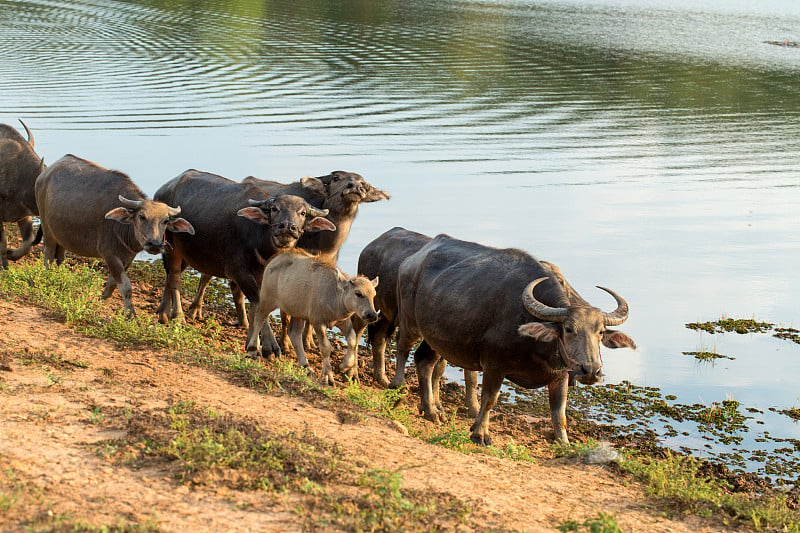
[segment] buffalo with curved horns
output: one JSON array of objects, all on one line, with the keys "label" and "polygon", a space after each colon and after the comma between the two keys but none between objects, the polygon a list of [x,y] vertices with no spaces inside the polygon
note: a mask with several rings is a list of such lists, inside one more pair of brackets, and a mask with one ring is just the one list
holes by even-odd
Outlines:
[{"label": "buffalo with curved horns", "polygon": [[149,200],[127,175],[68,154],[46,169],[36,180],[35,191],[44,237],[44,259],[47,266],[54,260],[60,264],[67,250],[84,257],[102,257],[111,271],[101,298],[109,298],[118,286],[128,315],[134,315],[132,300],[132,285],[125,272],[140,250],[157,255],[165,250],[165,233],[194,233],[194,227],[180,216],[181,209],[159,201]]},{"label": "buffalo with curved horns", "polygon": [[443,417],[433,387],[441,370],[440,358],[469,371],[481,371],[483,375],[480,409],[471,430],[471,441],[490,445],[489,412],[498,400],[501,384],[505,378],[525,388],[548,387],[553,427],[556,439],[568,442],[565,410],[569,385],[578,382],[589,385],[603,380],[600,344],[610,348],[635,347],[633,340],[622,332],[607,329],[626,321],[629,307],[624,299],[612,290],[603,288],[618,302],[613,312],[604,312],[590,305],[558,277],[560,271],[518,249],[497,249],[439,234],[400,264],[397,280],[399,326],[397,344],[398,360],[406,358],[414,343],[420,338],[425,341],[415,353],[422,409],[427,420],[438,421]]}]

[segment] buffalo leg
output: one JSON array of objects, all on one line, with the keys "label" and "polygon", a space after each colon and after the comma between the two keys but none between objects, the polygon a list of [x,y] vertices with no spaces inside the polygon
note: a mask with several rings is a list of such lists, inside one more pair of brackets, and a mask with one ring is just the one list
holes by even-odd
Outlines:
[{"label": "buffalo leg", "polygon": [[330,361],[330,357],[332,349],[331,344],[327,337],[327,327],[323,324],[314,324],[314,330],[317,336],[320,351],[322,354],[323,362],[320,382],[321,386],[331,386],[335,385],[335,380],[334,375]]},{"label": "buffalo leg", "polygon": [[433,389],[438,383],[434,377],[436,373],[436,366],[439,362],[440,356],[429,347],[424,341],[415,352],[415,361],[417,368],[417,374],[419,383],[420,405],[420,410],[423,414],[424,418],[435,423],[445,420],[445,414],[439,410],[436,404],[436,395]]},{"label": "buffalo leg", "polygon": [[245,295],[239,287],[234,281],[229,281],[229,286],[231,291],[237,317],[237,325],[245,329],[249,328],[248,314],[245,302]]},{"label": "buffalo leg", "polygon": [[477,397],[477,388],[478,372],[465,369],[463,371],[465,386],[465,402],[469,416],[474,418],[477,417],[479,410],[479,403]]},{"label": "buffalo leg", "polygon": [[[395,328],[393,321],[386,318],[384,314],[380,314],[378,322],[368,325],[368,338],[371,348],[373,363],[373,372],[375,381],[384,387],[389,386],[389,381],[386,375],[385,362],[385,352],[388,340],[391,338]],[[398,363],[393,382],[397,382],[395,388],[403,385],[404,381],[404,369],[401,377],[398,376],[400,366]]]},{"label": "buffalo leg", "polygon": [[[115,257],[105,258],[110,271],[110,275],[116,282],[118,289],[123,300],[124,308],[128,315],[131,317],[135,316],[135,311],[132,302],[132,285],[125,271],[125,266],[119,258]],[[103,293],[102,297],[107,298],[110,296],[109,292],[114,292],[108,290],[109,285],[107,281],[106,288]]]},{"label": "buffalo leg", "polygon": [[205,292],[207,287],[212,279],[212,276],[202,272],[198,284],[198,288],[194,298],[187,309],[186,314],[187,317],[192,320],[202,320],[202,310]]},{"label": "buffalo leg", "polygon": [[[433,404],[439,412],[441,417],[444,417],[446,413],[441,402],[441,385],[442,377],[446,368],[446,360],[440,357],[434,366],[431,379],[432,381],[432,402]],[[417,357],[415,352],[415,362]]]},{"label": "buffalo leg", "polygon": [[[44,248],[43,255],[45,268],[49,268],[52,263],[56,261],[56,256],[58,244],[56,240],[47,234],[45,234],[43,238],[44,244]],[[5,243],[5,239],[4,237],[1,243]],[[5,237],[4,229],[2,235]],[[5,259],[5,254],[3,256]]]},{"label": "buffalo leg", "polygon": [[172,253],[168,254],[166,253],[162,255],[162,260],[165,271],[165,280],[162,298],[157,310],[157,315],[159,323],[165,323],[173,319],[182,320],[184,316],[182,308],[181,297],[181,273],[185,269],[186,265],[182,258],[176,254]]},{"label": "buffalo leg", "polygon": [[113,295],[114,291],[117,287],[117,282],[112,275],[109,275],[105,282],[103,291],[101,295],[101,299],[108,299]]},{"label": "buffalo leg", "polygon": [[0,267],[3,269],[8,269],[8,261],[7,238],[6,231],[2,220],[0,220]]},{"label": "buffalo leg", "polygon": [[249,356],[254,357],[262,356],[266,359],[270,359],[274,356],[280,356],[281,352],[273,333],[269,321],[269,315],[275,308],[266,301],[262,301],[257,305],[251,307],[253,316],[248,332],[246,344],[246,350]]},{"label": "buffalo leg", "polygon": [[548,384],[548,394],[555,440],[568,444],[568,439],[566,429],[567,422],[566,419],[566,408],[568,392],[568,374],[563,372],[560,377]]},{"label": "buffalo leg", "polygon": [[[359,381],[358,356],[358,342],[367,326],[365,322],[360,319],[354,314],[349,321],[349,329],[352,333],[352,350],[351,347],[351,337],[346,332],[346,336],[348,348],[344,357],[339,366],[340,371],[342,371],[349,380]],[[338,328],[344,333],[343,324]]]},{"label": "buffalo leg", "polygon": [[0,236],[0,245],[2,245],[3,268],[7,268],[7,260],[15,261],[26,255],[30,250],[35,239],[35,234],[33,230],[33,226],[32,217],[28,216],[16,221],[22,238],[22,242],[19,248],[8,250],[4,230],[2,236]]},{"label": "buffalo leg", "polygon": [[[390,388],[399,388],[405,384],[405,369],[409,354],[408,351],[403,352],[398,348],[396,352],[396,367],[395,374],[389,385]],[[384,348],[385,346],[386,339],[384,339]],[[374,358],[374,351],[373,356]]]},{"label": "buffalo leg", "polygon": [[[396,349],[397,371],[394,378],[388,387],[392,388],[396,388],[400,386],[404,383],[404,375],[401,376],[398,382],[398,375],[408,359],[410,351],[413,345],[420,337],[418,333],[411,331],[401,323],[398,331]],[[420,379],[420,389],[422,389],[422,383]]]},{"label": "buffalo leg", "polygon": [[337,326],[345,337],[346,345],[346,350],[345,355],[339,367],[342,370],[348,370],[345,374],[350,380],[358,381],[358,341],[359,337],[350,318],[338,323]]},{"label": "buffalo leg", "polygon": [[310,324],[306,323],[306,327],[304,331],[304,335],[303,340],[304,340],[304,344],[307,350],[316,348],[316,344],[314,340],[314,331]]},{"label": "buffalo leg", "polygon": [[290,352],[289,330],[291,322],[291,317],[288,315],[281,309],[280,312],[280,342],[281,348],[285,354]]},{"label": "buffalo leg", "polygon": [[288,330],[287,334],[290,339],[296,353],[299,367],[308,367],[308,364],[302,338],[305,325],[305,320],[294,318],[288,326]]},{"label": "buffalo leg", "polygon": [[492,444],[492,439],[489,432],[489,417],[490,411],[498,401],[500,390],[504,376],[497,368],[484,368],[481,397],[481,406],[475,421],[471,427],[471,432],[470,439],[477,444],[488,446]]}]

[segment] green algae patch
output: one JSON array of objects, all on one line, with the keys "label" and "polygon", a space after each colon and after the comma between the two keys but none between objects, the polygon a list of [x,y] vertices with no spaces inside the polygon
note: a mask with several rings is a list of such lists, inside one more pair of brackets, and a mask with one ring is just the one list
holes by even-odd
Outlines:
[{"label": "green algae patch", "polygon": [[719,359],[725,359],[734,360],[735,358],[713,352],[707,351],[684,351],[683,354],[692,356],[696,359],[700,361],[713,361]]},{"label": "green algae patch", "polygon": [[764,322],[760,322],[753,319],[741,319],[723,318],[719,320],[711,322],[699,322],[687,323],[686,327],[691,330],[704,331],[711,334],[735,332],[739,334],[758,333],[765,333],[773,330],[775,324]]},{"label": "green algae patch", "polygon": [[[718,334],[734,332],[740,334],[749,334],[751,333],[762,334],[772,333],[772,336],[783,340],[787,340],[800,345],[800,330],[790,327],[784,327],[768,322],[761,322],[754,319],[741,319],[723,318],[717,321],[701,322],[693,322],[685,324],[686,329],[705,332],[709,334]],[[694,355],[696,352],[683,353]]]}]

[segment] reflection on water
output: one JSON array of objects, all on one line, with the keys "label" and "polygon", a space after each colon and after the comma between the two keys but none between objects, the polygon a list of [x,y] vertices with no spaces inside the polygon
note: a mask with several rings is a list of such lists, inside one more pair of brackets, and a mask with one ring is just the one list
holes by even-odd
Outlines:
[{"label": "reflection on water", "polygon": [[[667,388],[685,403],[723,401],[727,395],[764,411],[800,405],[793,377],[800,374],[800,352],[795,345],[748,338],[734,342],[735,360],[701,368],[681,354],[713,341],[722,352],[731,339],[709,339],[684,329],[683,323],[729,315],[797,325],[800,184],[799,89],[800,49],[768,45],[764,41],[800,40],[800,3],[783,1],[713,3],[682,0],[666,8],[654,0],[492,1],[355,0],[341,3],[250,0],[210,1],[0,0],[0,122],[27,121],[47,162],[71,152],[129,173],[148,193],[187,168],[198,168],[238,179],[248,175],[289,180],[339,169],[354,170],[394,195],[391,202],[363,207],[341,256],[344,269],[354,271],[358,252],[373,238],[395,224],[430,234],[444,232],[493,245],[519,247],[558,264],[586,299],[601,307],[612,304],[594,285],[610,286],[627,298],[633,311],[625,328],[641,346],[637,352],[618,350],[606,360],[606,380]],[[764,427],[773,434],[800,435],[795,424],[774,416]]]}]

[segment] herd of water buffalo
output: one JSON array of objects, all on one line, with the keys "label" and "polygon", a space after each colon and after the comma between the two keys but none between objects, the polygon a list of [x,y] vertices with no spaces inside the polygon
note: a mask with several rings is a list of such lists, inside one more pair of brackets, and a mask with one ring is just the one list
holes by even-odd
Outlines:
[{"label": "herd of water buffalo", "polygon": [[[163,296],[156,314],[161,322],[182,317],[180,274],[189,266],[201,273],[199,290],[187,310],[188,318],[201,319],[204,289],[214,275],[229,280],[239,324],[248,330],[246,348],[249,354],[269,359],[293,345],[301,365],[307,365],[303,348],[306,323],[314,330],[323,356],[322,383],[333,384],[327,328],[339,326],[347,341],[347,350],[339,369],[350,378],[357,378],[357,343],[366,328],[372,351],[375,380],[384,386],[401,386],[410,349],[421,340],[414,354],[424,418],[437,422],[444,414],[439,397],[439,382],[447,362],[464,369],[467,407],[475,420],[470,431],[473,442],[491,444],[488,420],[504,379],[528,388],[548,387],[555,438],[567,442],[565,410],[569,385],[602,381],[600,347],[636,347],[631,337],[608,328],[625,322],[629,309],[624,299],[612,290],[600,287],[616,300],[616,310],[607,313],[588,304],[568,283],[557,266],[515,249],[498,249],[441,235],[432,238],[397,226],[380,235],[360,252],[357,277],[349,277],[336,267],[336,259],[361,203],[390,199],[388,194],[366,182],[359,174],[338,171],[288,184],[251,178],[239,182],[191,169],[163,185],[150,201],[126,175],[69,154],[47,167],[34,150],[34,137],[24,123],[27,139],[11,126],[0,124],[0,214],[3,222],[17,222],[23,242],[18,248],[8,250],[5,229],[0,225],[0,258],[4,269],[43,239],[45,265],[63,261],[66,252],[104,259],[110,272],[101,298],[109,298],[118,287],[127,312],[133,315],[132,286],[125,272],[140,251],[162,255],[166,273]],[[384,351],[396,329],[396,372],[391,382],[386,377]],[[276,309],[282,310],[282,343],[277,341],[267,316]],[[477,372],[483,375],[480,404],[477,399]],[[251,303],[250,317],[245,310],[245,297]],[[33,216],[42,221],[34,233]]]}]

